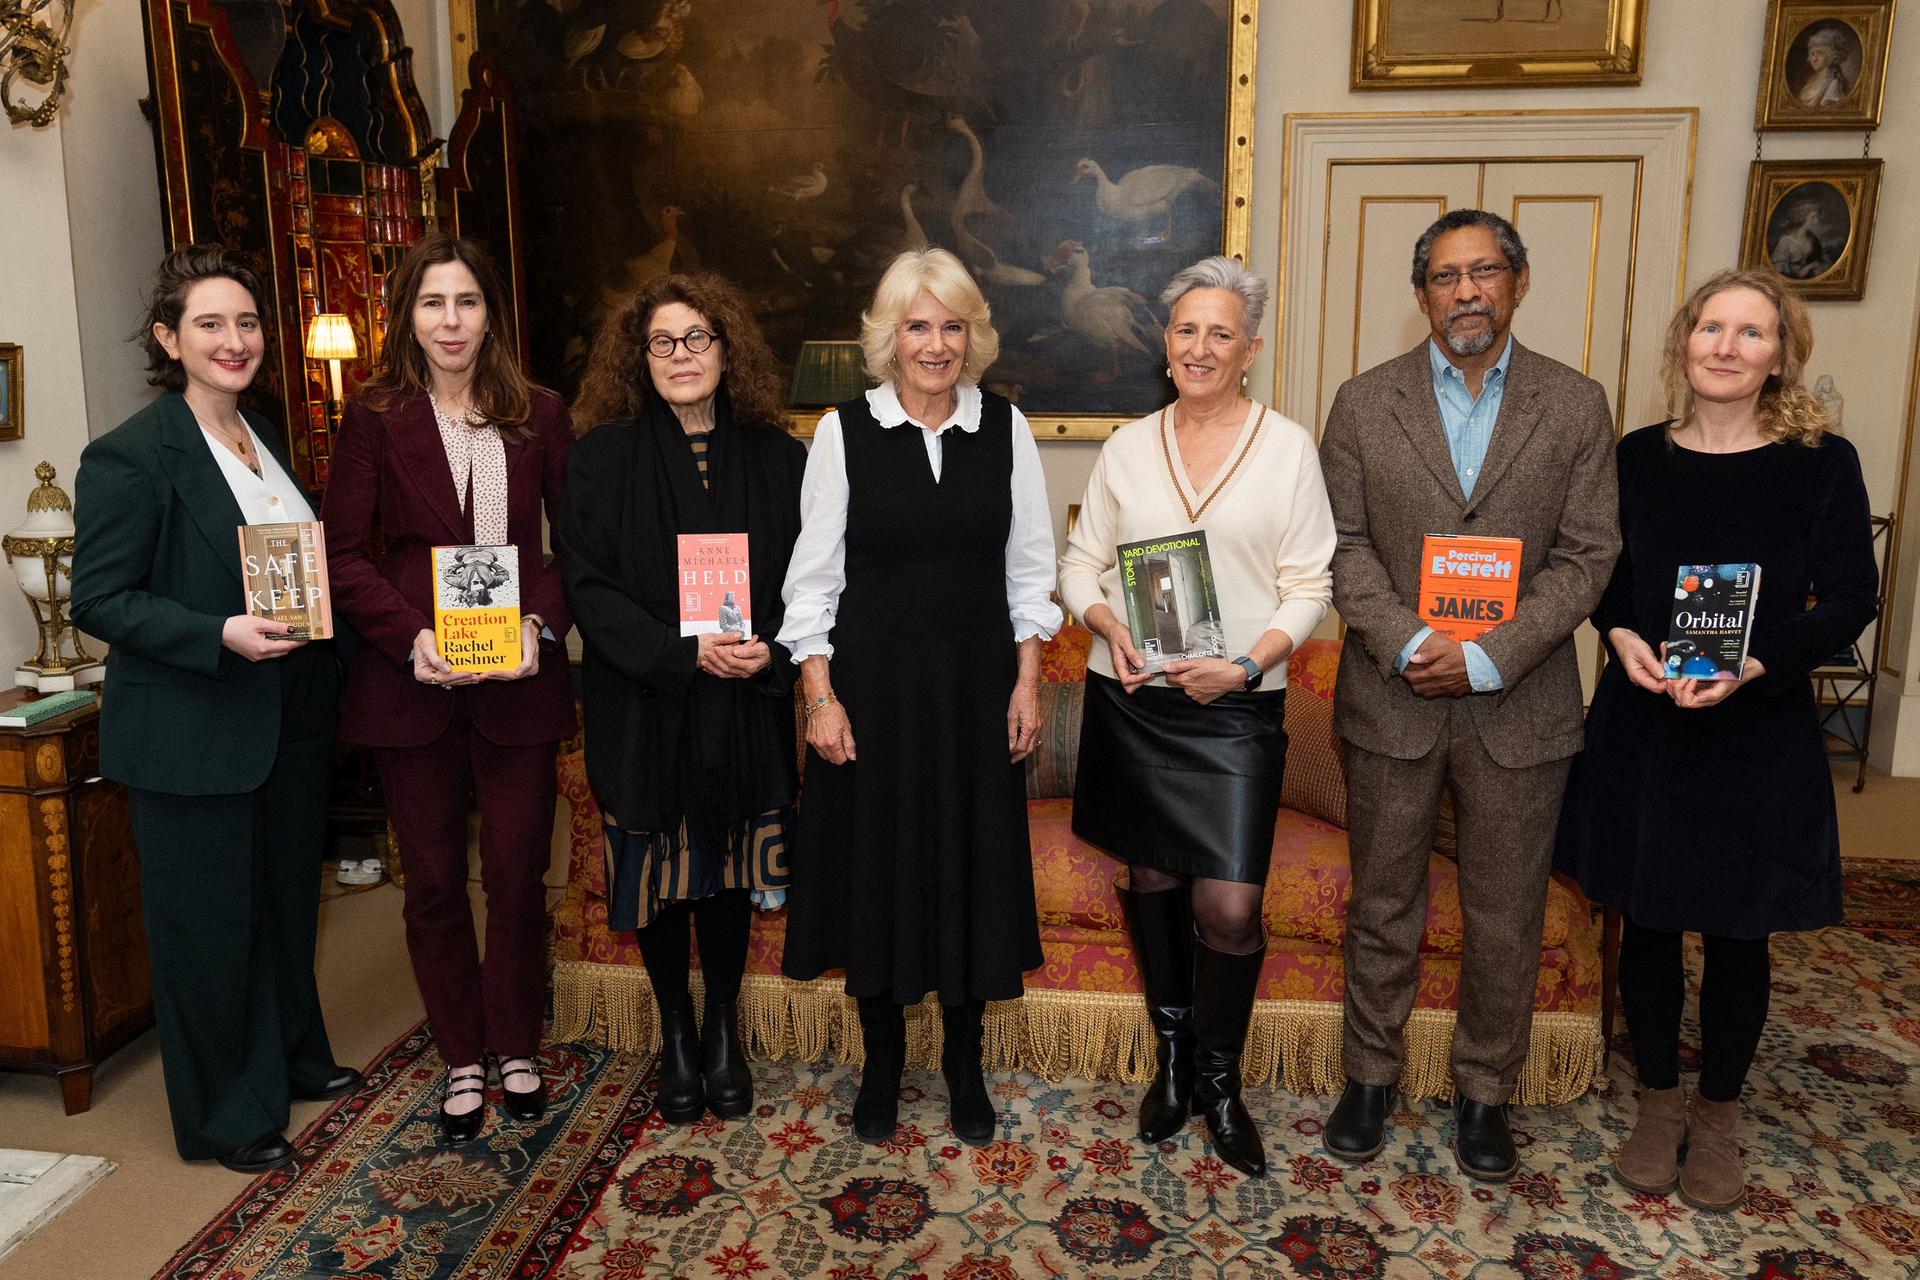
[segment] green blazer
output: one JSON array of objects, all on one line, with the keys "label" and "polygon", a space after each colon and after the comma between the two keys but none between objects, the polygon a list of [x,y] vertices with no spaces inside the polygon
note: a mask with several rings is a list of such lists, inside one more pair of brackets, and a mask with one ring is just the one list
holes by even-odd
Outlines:
[{"label": "green blazer", "polygon": [[[87,447],[77,473],[71,616],[76,627],[109,643],[100,733],[102,774],[134,787],[179,795],[240,794],[261,787],[273,766],[281,731],[281,680],[288,661],[332,660],[326,641],[283,659],[249,662],[222,646],[224,620],[245,610],[236,529],[245,519],[190,409],[180,394],[166,394]],[[270,426],[250,414],[246,419],[263,441],[274,438]]]}]

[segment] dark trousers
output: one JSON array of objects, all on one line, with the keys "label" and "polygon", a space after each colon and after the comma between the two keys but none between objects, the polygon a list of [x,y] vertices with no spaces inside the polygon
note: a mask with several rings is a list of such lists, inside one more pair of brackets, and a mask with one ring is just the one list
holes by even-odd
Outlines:
[{"label": "dark trousers", "polygon": [[141,890],[163,1071],[176,1146],[183,1159],[220,1156],[287,1126],[290,1096],[322,1089],[334,1067],[313,973],[335,682],[331,656],[283,658],[282,723],[275,763],[265,783],[254,792],[231,795],[185,796],[128,788],[130,810],[141,863]]},{"label": "dark trousers", "polygon": [[[543,878],[549,862],[556,797],[555,742],[516,747],[495,744],[473,729],[466,707],[467,689],[457,687],[446,695],[458,700],[449,725],[438,739],[423,747],[375,749],[391,819],[398,839],[405,884],[403,913],[410,956],[433,1034],[445,1062],[455,1066],[478,1062],[489,1048],[502,1058],[534,1056],[539,1046],[544,1001],[546,908]],[[486,906],[486,950],[483,970],[467,890],[467,818],[470,794],[482,818],[479,847]]]},{"label": "dark trousers", "polygon": [[1399,760],[1346,745],[1352,887],[1346,930],[1343,1062],[1347,1077],[1365,1084],[1396,1084],[1405,1063],[1404,1030],[1418,991],[1420,942],[1427,912],[1428,864],[1444,783],[1453,782],[1464,937],[1459,1005],[1451,1049],[1451,1070],[1457,1090],[1471,1100],[1492,1104],[1508,1101],[1525,1061],[1540,957],[1545,901],[1558,816],[1570,761],[1562,760],[1525,768],[1503,768],[1487,754],[1467,707],[1456,701],[1438,744],[1419,760]]},{"label": "dark trousers", "polygon": [[[1702,1062],[1697,1093],[1711,1102],[1729,1102],[1738,1098],[1755,1057],[1766,1022],[1770,1000],[1769,938],[1741,939],[1702,934],[1705,964],[1700,986],[1699,1011]],[[1680,1084],[1678,1050],[1685,993],[1683,935],[1646,928],[1626,919],[1619,958],[1619,985],[1640,1084],[1651,1089],[1671,1088]]]}]

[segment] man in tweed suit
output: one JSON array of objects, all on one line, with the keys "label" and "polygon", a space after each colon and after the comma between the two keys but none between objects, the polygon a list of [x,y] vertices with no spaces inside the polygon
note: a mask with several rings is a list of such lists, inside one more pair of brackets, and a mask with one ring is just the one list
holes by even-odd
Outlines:
[{"label": "man in tweed suit", "polygon": [[[1555,827],[1570,759],[1582,746],[1582,698],[1572,634],[1599,600],[1620,546],[1611,415],[1598,383],[1511,340],[1509,326],[1530,282],[1525,248],[1507,220],[1480,210],[1456,210],[1434,223],[1415,243],[1412,277],[1416,302],[1432,328],[1430,341],[1343,384],[1326,423],[1320,454],[1338,534],[1332,596],[1347,627],[1337,683],[1334,721],[1346,745],[1353,881],[1345,944],[1344,1090],[1322,1139],[1331,1154],[1356,1162],[1377,1154],[1405,1055],[1403,1031],[1415,998],[1431,845],[1443,786],[1450,780],[1455,791],[1464,933],[1461,991],[1450,1061],[1456,1095],[1453,1148],[1463,1171],[1480,1179],[1505,1179],[1519,1164],[1504,1112],[1526,1057]],[[1416,613],[1423,537],[1430,534],[1518,538],[1523,541],[1516,612],[1473,642],[1459,643],[1425,626]]]}]

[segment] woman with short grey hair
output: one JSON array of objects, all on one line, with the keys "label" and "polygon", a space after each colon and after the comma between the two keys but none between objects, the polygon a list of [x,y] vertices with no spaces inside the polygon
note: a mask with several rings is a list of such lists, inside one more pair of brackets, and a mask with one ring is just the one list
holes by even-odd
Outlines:
[{"label": "woman with short grey hair", "polygon": [[[1101,449],[1060,567],[1060,596],[1093,632],[1072,830],[1129,863],[1129,887],[1121,892],[1155,1034],[1158,1069],[1140,1108],[1140,1135],[1148,1143],[1172,1139],[1192,1113],[1204,1116],[1218,1157],[1253,1177],[1267,1169],[1261,1139],[1239,1097],[1240,1063],[1267,945],[1261,910],[1285,756],[1283,716],[1287,656],[1316,629],[1328,609],[1335,533],[1312,435],[1244,394],[1247,372],[1263,344],[1256,334],[1268,293],[1266,282],[1233,259],[1213,256],[1178,273],[1161,298],[1171,308],[1164,346],[1175,402],[1116,431]],[[1217,606],[1192,605],[1174,583],[1186,568],[1145,558],[1148,580],[1168,606],[1143,610],[1142,632],[1131,630],[1117,550],[1121,545],[1189,542],[1203,531]]]}]

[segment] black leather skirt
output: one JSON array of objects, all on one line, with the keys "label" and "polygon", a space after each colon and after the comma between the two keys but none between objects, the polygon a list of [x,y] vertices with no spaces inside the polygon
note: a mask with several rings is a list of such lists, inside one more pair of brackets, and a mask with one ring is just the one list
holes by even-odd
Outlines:
[{"label": "black leather skirt", "polygon": [[1203,707],[1178,689],[1147,685],[1128,696],[1117,681],[1089,671],[1072,821],[1074,834],[1128,862],[1173,873],[1265,885],[1285,762],[1284,690],[1228,694]]}]

